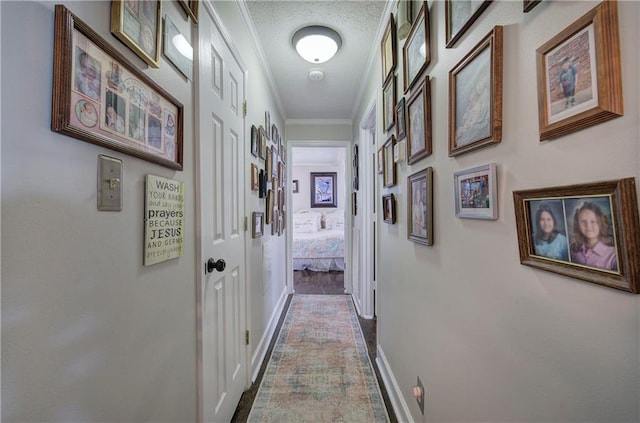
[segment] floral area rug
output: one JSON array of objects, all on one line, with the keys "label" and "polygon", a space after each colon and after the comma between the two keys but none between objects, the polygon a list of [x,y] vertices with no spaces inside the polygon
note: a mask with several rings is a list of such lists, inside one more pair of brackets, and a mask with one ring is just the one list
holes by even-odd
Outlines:
[{"label": "floral area rug", "polygon": [[350,295],[294,295],[284,321],[248,419],[248,423],[367,423],[390,422],[372,366],[368,356],[356,313]]}]

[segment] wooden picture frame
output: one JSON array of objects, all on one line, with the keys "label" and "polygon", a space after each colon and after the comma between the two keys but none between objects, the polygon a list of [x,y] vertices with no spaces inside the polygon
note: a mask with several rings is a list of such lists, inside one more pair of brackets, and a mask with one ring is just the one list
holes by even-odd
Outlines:
[{"label": "wooden picture frame", "polygon": [[272,165],[271,163],[272,178],[277,178],[278,176],[278,168],[279,158],[277,150],[274,144],[270,147],[271,151],[271,155]]},{"label": "wooden picture frame", "polygon": [[396,38],[396,27],[393,13],[392,15],[391,13],[381,40],[381,51],[382,73],[383,85],[390,79],[393,74],[396,67],[396,53],[397,49],[396,47],[397,43]]},{"label": "wooden picture frame", "polygon": [[357,216],[358,207],[357,204],[357,192],[353,191],[355,192],[352,192],[352,214],[353,216]]},{"label": "wooden picture frame", "polygon": [[252,212],[252,238],[258,238],[263,236],[264,232],[264,212]]},{"label": "wooden picture frame", "polygon": [[542,1],[543,0],[523,0],[523,11],[524,13],[528,13],[530,11]]},{"label": "wooden picture frame", "polygon": [[461,218],[484,219],[496,220],[498,218],[497,185],[497,167],[493,162],[485,165],[459,171],[454,173],[454,182],[455,216]]},{"label": "wooden picture frame", "polygon": [[155,68],[159,68],[159,62],[161,42],[161,1],[155,0],[150,1],[124,0],[113,0],[111,4],[111,33],[126,45],[151,67]]},{"label": "wooden picture frame", "polygon": [[419,244],[429,245],[433,245],[434,241],[433,226],[433,170],[431,166],[426,168],[407,177],[407,211],[408,233],[408,239]]},{"label": "wooden picture frame", "polygon": [[487,0],[480,2],[476,0],[445,0],[445,21],[446,43],[446,48],[452,48],[462,36],[467,31],[490,4],[493,0]]},{"label": "wooden picture frame", "polygon": [[384,162],[385,164],[384,157],[384,145],[377,150],[377,173],[380,174],[384,174]]},{"label": "wooden picture frame", "polygon": [[383,158],[384,156],[383,169],[383,184],[384,188],[394,186],[396,183],[396,164],[394,158],[393,149],[396,143],[395,136],[391,135],[387,140],[383,146],[384,151]]},{"label": "wooden picture frame", "polygon": [[495,26],[449,73],[449,156],[454,156],[493,144],[500,143],[502,139],[502,102],[503,50],[503,26]]},{"label": "wooden picture frame", "polygon": [[[84,141],[127,154],[177,170],[183,170],[183,105],[146,75],[65,7],[61,5],[55,5],[54,61],[53,70],[52,130]],[[138,95],[121,95],[128,89],[134,90]]]},{"label": "wooden picture frame", "polygon": [[383,102],[383,106],[382,110],[383,114],[383,128],[385,132],[389,131],[393,127],[396,122],[395,114],[394,110],[396,103],[396,76],[394,75],[386,81],[383,87],[383,94],[382,98]]},{"label": "wooden picture frame", "polygon": [[[163,54],[172,65],[184,76],[189,80],[192,80],[193,66],[193,48],[172,20],[168,14],[165,14],[163,22]],[[173,44],[175,39],[181,39],[182,41],[179,48],[177,44]],[[183,52],[179,49],[185,49],[191,52],[191,57],[187,55],[187,51]]]},{"label": "wooden picture frame", "polygon": [[391,224],[395,224],[396,220],[396,214],[395,197],[393,193],[385,195],[382,196],[382,207],[383,221]]},{"label": "wooden picture frame", "polygon": [[251,163],[251,190],[254,191],[258,191],[259,189],[260,181],[259,168],[253,163]]},{"label": "wooden picture frame", "polygon": [[275,195],[273,189],[269,189],[267,190],[266,199],[266,206],[265,223],[267,224],[271,224],[273,223],[274,213],[273,215],[274,209]]},{"label": "wooden picture frame", "polygon": [[424,70],[429,65],[431,58],[430,23],[428,3],[424,1],[412,25],[408,36],[403,48],[404,82],[404,91],[407,92],[417,83]]},{"label": "wooden picture frame", "polygon": [[416,90],[411,95],[407,103],[407,152],[406,150],[408,164],[412,164],[432,154],[432,132],[431,109],[430,78],[426,75],[424,80]]},{"label": "wooden picture frame", "polygon": [[396,139],[398,142],[405,138],[407,133],[406,130],[406,124],[407,120],[406,115],[406,101],[404,96],[398,103],[395,110],[396,118]]},{"label": "wooden picture frame", "polygon": [[199,0],[177,0],[181,7],[186,12],[187,16],[191,18],[194,24],[198,24],[199,10]]},{"label": "wooden picture frame", "polygon": [[266,150],[265,167],[266,177],[268,182],[272,181],[273,175],[273,153],[271,148],[267,146]]},{"label": "wooden picture frame", "polygon": [[259,198],[265,198],[267,195],[267,186],[266,173],[264,169],[260,169],[259,172]]},{"label": "wooden picture frame", "polygon": [[250,144],[251,154],[255,157],[259,157],[259,133],[258,128],[254,125],[252,125],[251,128],[251,146]]},{"label": "wooden picture frame", "polygon": [[556,138],[618,117],[623,116],[623,97],[617,1],[604,1],[581,17],[536,50],[538,98],[538,106],[540,141]]},{"label": "wooden picture frame", "polygon": [[293,180],[292,183],[292,193],[299,193],[299,180]]},{"label": "wooden picture frame", "polygon": [[331,207],[335,208],[338,206],[337,197],[337,187],[336,182],[337,172],[310,172],[310,208],[320,208]]},{"label": "wooden picture frame", "polygon": [[522,264],[628,292],[640,293],[640,227],[636,192],[635,177],[615,180],[573,185],[513,191],[520,260]]}]

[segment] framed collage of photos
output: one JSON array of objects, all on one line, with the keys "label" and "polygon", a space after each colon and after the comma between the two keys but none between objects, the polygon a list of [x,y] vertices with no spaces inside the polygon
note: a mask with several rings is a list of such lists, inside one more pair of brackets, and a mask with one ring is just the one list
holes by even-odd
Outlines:
[{"label": "framed collage of photos", "polygon": [[132,50],[142,59],[153,68],[159,68],[159,57],[161,38],[160,26],[161,22],[161,6],[162,2],[157,0],[142,1],[128,0],[118,0],[112,1],[111,8],[111,32]]},{"label": "framed collage of photos", "polygon": [[513,191],[520,260],[522,264],[632,293],[640,293],[640,229],[635,182],[634,177],[616,180],[574,185]]},{"label": "framed collage of photos", "polygon": [[493,144],[500,143],[502,139],[502,78],[503,56],[503,26],[495,26],[449,73],[449,156],[454,156]]},{"label": "framed collage of photos", "polygon": [[183,105],[156,83],[140,71],[130,62],[83,22],[62,5],[55,5],[55,25],[52,130],[79,139],[153,162],[177,170],[183,170]]},{"label": "framed collage of photos", "polygon": [[604,1],[537,49],[538,115],[541,141],[561,136],[623,115],[623,99],[617,7],[615,2]]}]

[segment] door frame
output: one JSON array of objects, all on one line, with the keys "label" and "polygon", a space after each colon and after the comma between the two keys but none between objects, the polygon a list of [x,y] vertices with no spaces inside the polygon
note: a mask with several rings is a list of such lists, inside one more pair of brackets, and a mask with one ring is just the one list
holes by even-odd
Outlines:
[{"label": "door frame", "polygon": [[[194,172],[195,186],[195,210],[196,220],[195,225],[196,241],[196,305],[195,309],[196,327],[196,422],[203,422],[205,401],[203,392],[204,386],[202,355],[203,347],[203,308],[202,287],[205,280],[204,261],[201,232],[202,217],[200,211],[200,161],[196,159]],[[242,105],[246,101],[247,91],[248,68],[241,55],[239,50],[235,45],[222,19],[213,4],[212,0],[201,0],[201,14],[209,13],[213,24],[218,28],[223,41],[242,72],[242,82],[243,92]],[[193,99],[194,151],[198,152],[201,140],[200,131],[200,111],[199,107],[201,82],[199,72],[200,42],[200,27],[196,25],[193,30],[194,52]],[[246,249],[247,245],[246,236],[241,236],[243,244],[243,255],[242,263],[244,278],[244,295],[240,299],[240,314],[244,316],[243,331],[247,330],[250,322],[249,297]],[[239,160],[239,164],[243,168],[246,175],[246,159],[249,148],[246,141],[247,133],[246,116],[242,113],[242,132],[240,136],[242,156]],[[250,345],[243,345],[245,366],[245,388],[251,384]],[[244,196],[244,206],[240,218],[245,219],[247,208],[246,198],[247,178],[243,178],[244,183],[238,194]]]},{"label": "door frame", "polygon": [[[286,186],[291,188],[293,179],[293,170],[292,149],[295,147],[323,147],[344,148],[345,152],[345,157],[344,170],[345,180],[350,182],[352,179],[352,166],[348,166],[352,161],[353,156],[352,141],[292,140],[288,140],[286,151],[287,152],[286,163],[291,168],[287,172],[287,177]],[[351,211],[352,204],[350,184],[345,184],[345,191],[344,207],[345,213],[345,262],[344,281],[346,293],[350,294],[353,290],[351,274],[352,253],[352,240],[351,231],[353,219]],[[293,218],[293,212],[292,207],[288,207],[286,211],[287,230],[285,231],[286,235],[286,280],[287,293],[291,294],[294,293],[293,278],[292,236]],[[293,205],[292,189],[286,189],[286,204]]]},{"label": "door frame", "polygon": [[362,258],[360,275],[364,282],[360,304],[360,313],[363,318],[371,319],[375,316],[374,291],[377,291],[377,282],[375,278],[378,269],[374,269],[378,262],[378,257],[373,256],[377,253],[374,244],[377,240],[374,226],[378,224],[376,213],[378,197],[375,161],[377,152],[376,146],[377,110],[376,96],[374,95],[370,100],[359,124],[359,148],[361,159],[359,165],[361,170],[360,175],[360,188],[362,200],[357,208],[362,211],[361,218],[361,246],[360,251]]}]

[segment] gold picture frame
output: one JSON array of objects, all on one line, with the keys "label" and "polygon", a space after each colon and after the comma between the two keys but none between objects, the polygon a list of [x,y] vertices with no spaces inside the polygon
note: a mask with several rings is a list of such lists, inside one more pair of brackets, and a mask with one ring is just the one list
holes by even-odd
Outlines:
[{"label": "gold picture frame", "polygon": [[426,245],[433,245],[434,241],[433,226],[433,171],[432,167],[428,167],[411,175],[407,179],[407,194],[408,204],[407,211],[408,233],[408,239],[414,242]]},{"label": "gold picture frame", "polygon": [[159,68],[159,63],[161,40],[161,1],[117,0],[113,0],[111,6],[111,33],[125,44],[150,66],[154,68]]},{"label": "gold picture frame", "polygon": [[381,40],[381,51],[382,73],[383,84],[386,83],[393,74],[396,67],[396,51],[397,51],[396,47],[397,43],[396,38],[396,27],[393,14],[390,15]]},{"label": "gold picture frame", "polygon": [[617,1],[604,1],[581,17],[536,50],[538,98],[538,106],[540,141],[556,138],[618,117],[623,116],[623,99],[617,5]]}]

